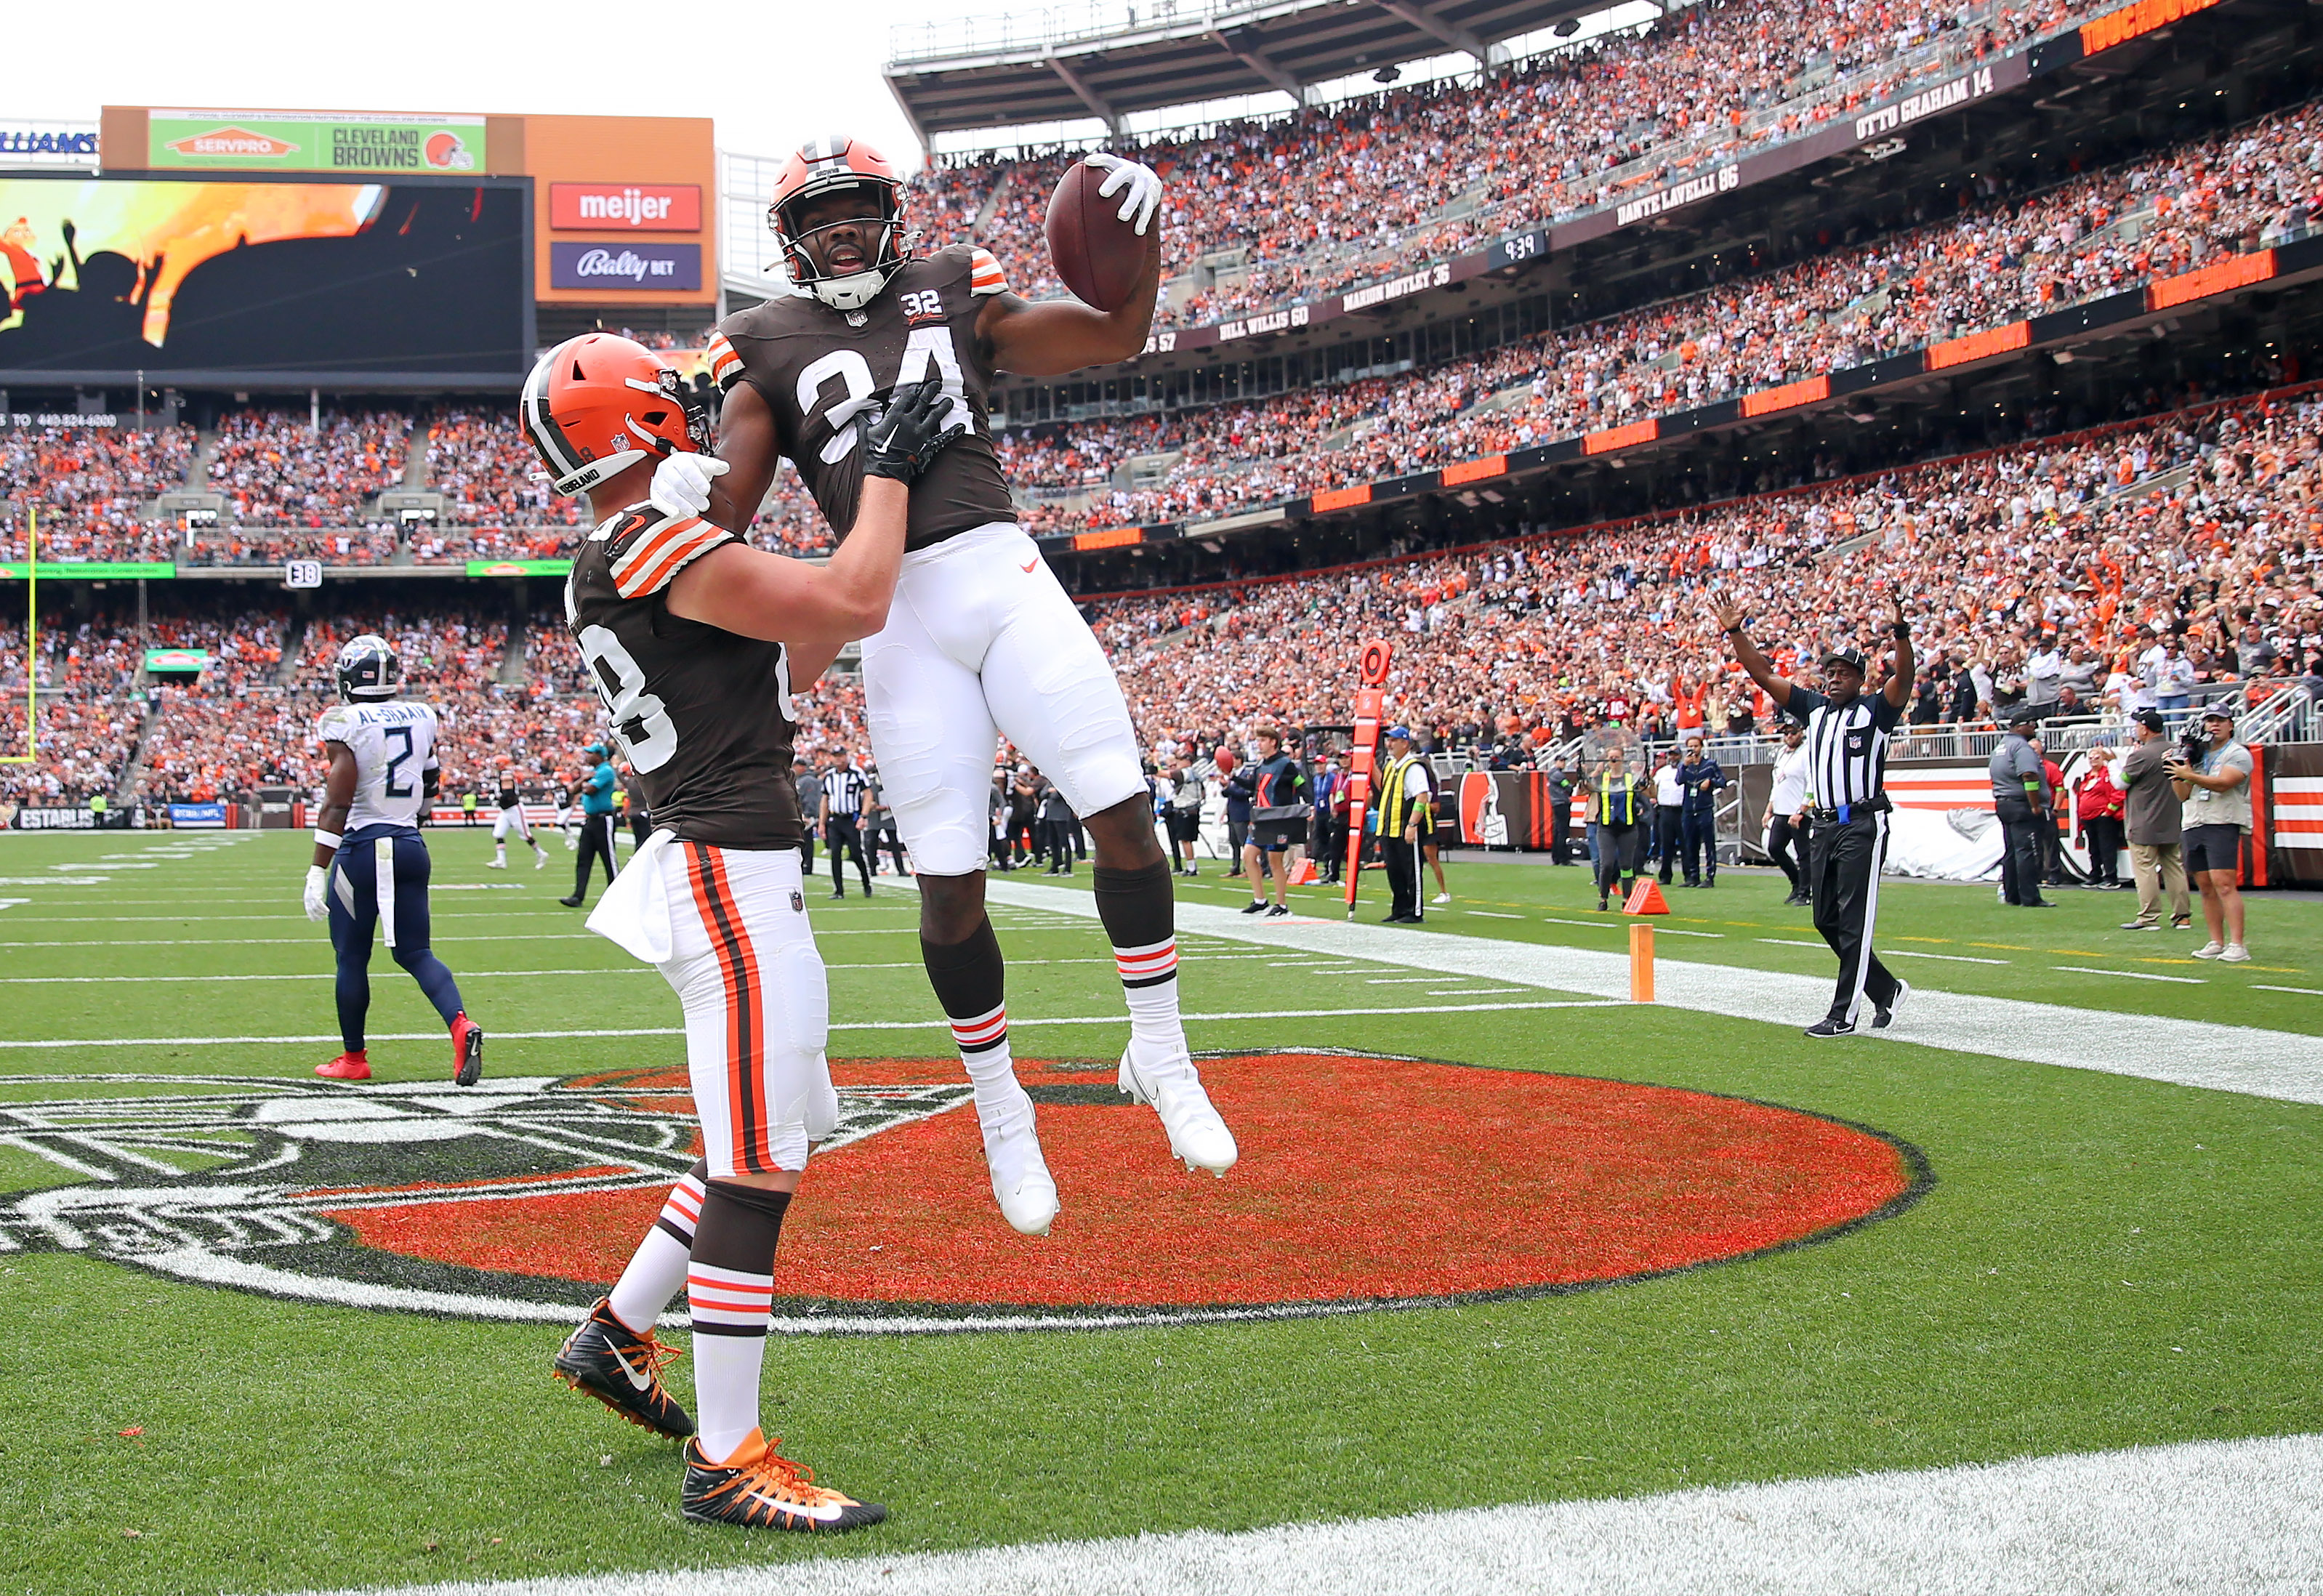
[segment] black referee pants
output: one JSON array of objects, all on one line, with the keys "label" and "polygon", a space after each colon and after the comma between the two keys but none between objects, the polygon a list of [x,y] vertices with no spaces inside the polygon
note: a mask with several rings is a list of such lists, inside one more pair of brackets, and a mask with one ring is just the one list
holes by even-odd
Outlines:
[{"label": "black referee pants", "polygon": [[828,821],[826,841],[835,896],[844,897],[843,864],[845,856],[851,855],[860,876],[865,895],[871,895],[870,867],[862,846],[858,821],[855,817],[833,814]]},{"label": "black referee pants", "polygon": [[1884,858],[1889,815],[1883,810],[1852,813],[1846,821],[1828,821],[1818,813],[1809,837],[1808,856],[1813,923],[1841,961],[1834,996],[1828,1016],[1831,1020],[1853,1024],[1867,996],[1877,1010],[1892,1006],[1898,984],[1872,951],[1880,867]]},{"label": "black referee pants", "polygon": [[617,873],[614,842],[615,816],[611,812],[594,814],[583,812],[580,831],[574,887],[572,896],[584,900],[591,881],[593,862],[601,857],[608,885],[611,884]]},{"label": "black referee pants", "polygon": [[1806,892],[1805,861],[1803,856],[1806,834],[1804,827],[1795,826],[1790,817],[1777,813],[1769,818],[1766,848],[1769,856],[1789,880],[1793,896]]}]

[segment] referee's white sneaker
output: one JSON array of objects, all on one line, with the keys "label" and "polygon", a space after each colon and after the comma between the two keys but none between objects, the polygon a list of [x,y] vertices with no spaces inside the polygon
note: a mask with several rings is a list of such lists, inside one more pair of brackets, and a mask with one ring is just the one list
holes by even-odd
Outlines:
[{"label": "referee's white sneaker", "polygon": [[1046,1236],[1060,1207],[1057,1190],[1040,1147],[1033,1107],[1028,1099],[1004,1129],[985,1128],[984,1143],[995,1197],[1007,1223],[1022,1234]]},{"label": "referee's white sneaker", "polygon": [[1203,1168],[1220,1179],[1239,1157],[1235,1141],[1209,1100],[1190,1058],[1181,1052],[1162,1060],[1140,1059],[1134,1040],[1122,1057],[1118,1078],[1119,1089],[1136,1102],[1152,1105],[1162,1121],[1173,1157],[1185,1161],[1189,1170]]}]

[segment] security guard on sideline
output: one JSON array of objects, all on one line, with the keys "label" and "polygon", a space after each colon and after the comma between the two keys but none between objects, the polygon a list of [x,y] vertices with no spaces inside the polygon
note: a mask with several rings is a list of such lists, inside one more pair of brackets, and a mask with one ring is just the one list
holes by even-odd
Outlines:
[{"label": "security guard on sideline", "polygon": [[1423,844],[1433,830],[1432,781],[1428,765],[1411,751],[1409,729],[1398,725],[1386,733],[1388,760],[1382,773],[1376,808],[1382,858],[1391,884],[1391,912],[1383,922],[1419,924],[1423,921],[1419,894]]},{"label": "security guard on sideline", "polygon": [[2018,709],[2010,718],[2008,733],[1988,760],[1988,775],[2003,837],[2001,900],[2009,906],[2044,908],[2053,906],[2041,894],[2043,856],[2042,829],[2055,834],[2050,810],[2052,798],[2041,755],[2031,741],[2040,719],[2029,707]]},{"label": "security guard on sideline", "polygon": [[1871,1030],[1885,1030],[1910,988],[1881,965],[1871,947],[1890,803],[1883,788],[1888,738],[1910,701],[1916,670],[1909,628],[1899,600],[1889,628],[1894,640],[1893,667],[1879,695],[1864,698],[1869,662],[1853,647],[1834,647],[1823,657],[1824,692],[1817,693],[1780,677],[1743,633],[1740,606],[1722,601],[1714,612],[1731,643],[1736,659],[1779,708],[1805,718],[1811,829],[1807,875],[1815,926],[1841,960],[1834,999],[1826,1018],[1805,1029],[1809,1038],[1828,1039],[1855,1034],[1861,1004],[1868,995],[1874,1008]]}]

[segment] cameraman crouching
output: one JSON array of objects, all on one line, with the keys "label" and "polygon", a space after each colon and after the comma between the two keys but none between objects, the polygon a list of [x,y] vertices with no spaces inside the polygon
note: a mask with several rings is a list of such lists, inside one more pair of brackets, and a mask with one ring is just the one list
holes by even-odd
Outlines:
[{"label": "cameraman crouching", "polygon": [[2245,944],[2245,912],[2238,887],[2242,838],[2253,829],[2251,784],[2254,765],[2248,750],[2234,739],[2234,717],[2216,707],[2203,713],[2201,739],[2189,738],[2185,748],[2164,767],[2182,804],[2182,848],[2186,870],[2199,889],[2210,940],[2194,957],[2246,963],[2251,957]]}]

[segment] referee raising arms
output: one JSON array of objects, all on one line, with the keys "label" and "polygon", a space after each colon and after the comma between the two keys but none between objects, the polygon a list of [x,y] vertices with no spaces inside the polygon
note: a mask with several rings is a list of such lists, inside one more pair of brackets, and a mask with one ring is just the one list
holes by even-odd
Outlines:
[{"label": "referee raising arms", "polygon": [[1809,1037],[1826,1039],[1853,1035],[1865,996],[1873,1003],[1872,1030],[1886,1030],[1909,988],[1882,966],[1871,946],[1891,804],[1883,788],[1888,738],[1910,700],[1916,670],[1908,622],[1898,601],[1889,628],[1895,640],[1892,669],[1878,696],[1863,697],[1869,667],[1864,654],[1850,647],[1834,647],[1822,660],[1824,691],[1819,693],[1780,677],[1743,633],[1740,606],[1722,601],[1714,610],[1739,662],[1779,708],[1805,720],[1810,816],[1807,880],[1815,927],[1838,956],[1840,966],[1834,999],[1826,1017],[1805,1030]]}]

